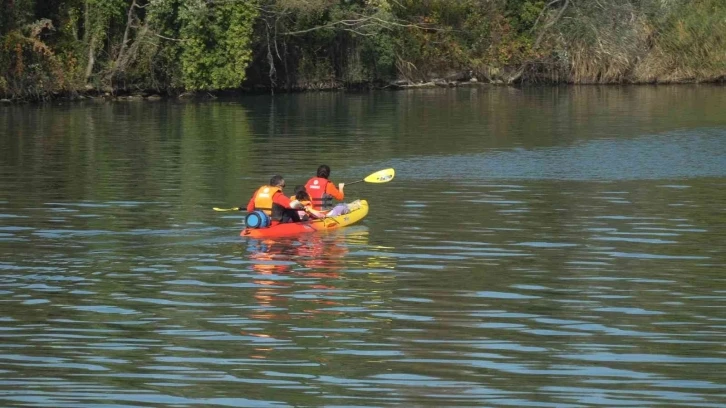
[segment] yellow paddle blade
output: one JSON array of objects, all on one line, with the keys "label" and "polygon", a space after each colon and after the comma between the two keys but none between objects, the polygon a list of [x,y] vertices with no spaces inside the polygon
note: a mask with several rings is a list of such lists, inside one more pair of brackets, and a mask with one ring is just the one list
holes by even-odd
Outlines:
[{"label": "yellow paddle blade", "polygon": [[213,210],[216,211],[224,212],[229,211],[239,211],[240,209],[239,207],[227,208],[223,208],[213,207]]},{"label": "yellow paddle blade", "polygon": [[371,174],[364,179],[365,182],[370,183],[385,183],[391,181],[394,177],[395,171],[392,167],[387,169],[381,170]]}]

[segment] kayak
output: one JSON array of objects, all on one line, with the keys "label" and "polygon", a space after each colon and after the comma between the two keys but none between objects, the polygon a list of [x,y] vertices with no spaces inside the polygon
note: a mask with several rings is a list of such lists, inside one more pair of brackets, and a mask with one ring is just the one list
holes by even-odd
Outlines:
[{"label": "kayak", "polygon": [[240,236],[254,238],[267,238],[285,236],[311,232],[336,229],[351,225],[363,219],[368,213],[369,208],[366,200],[358,200],[350,204],[358,203],[357,208],[352,209],[349,213],[337,216],[320,219],[299,222],[278,224],[264,228],[246,228],[241,231]]}]

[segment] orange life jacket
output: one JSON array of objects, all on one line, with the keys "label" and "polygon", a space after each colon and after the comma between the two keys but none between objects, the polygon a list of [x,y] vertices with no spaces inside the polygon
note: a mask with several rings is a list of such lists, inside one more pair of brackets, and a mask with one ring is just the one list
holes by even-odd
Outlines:
[{"label": "orange life jacket", "polygon": [[333,197],[326,193],[327,185],[330,182],[326,178],[314,177],[309,180],[305,186],[308,193],[311,198],[313,209],[318,210],[328,209],[332,207]]},{"label": "orange life jacket", "polygon": [[303,206],[309,206],[312,204],[311,201],[305,200],[298,200],[296,197],[296,195],[293,195],[288,198],[292,201],[295,200],[296,200],[300,202]]},{"label": "orange life jacket", "polygon": [[[295,195],[293,195],[289,197],[291,201],[296,200],[300,202],[303,206],[308,207],[312,205],[311,201],[307,200],[298,200]],[[304,210],[298,210],[298,215],[302,218],[307,215],[306,211]]]},{"label": "orange life jacket", "polygon": [[254,202],[255,210],[261,210],[271,217],[272,220],[277,220],[281,219],[284,208],[278,205],[273,203],[273,198],[276,193],[282,191],[279,187],[275,187],[266,185],[259,188],[255,194],[255,198]]}]

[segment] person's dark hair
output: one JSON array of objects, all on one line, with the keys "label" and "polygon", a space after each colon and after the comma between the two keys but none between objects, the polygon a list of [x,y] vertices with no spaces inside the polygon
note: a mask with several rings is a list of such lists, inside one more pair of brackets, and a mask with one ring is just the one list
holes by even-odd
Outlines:
[{"label": "person's dark hair", "polygon": [[275,175],[271,177],[269,186],[279,186],[284,187],[284,178],[280,175]]},{"label": "person's dark hair", "polygon": [[330,175],[330,167],[327,165],[320,165],[317,170],[317,177],[328,179]]},{"label": "person's dark hair", "polygon": [[300,190],[296,191],[295,195],[295,199],[299,201],[310,201],[311,199],[305,188],[304,187]]},{"label": "person's dark hair", "polygon": [[296,195],[301,192],[304,192],[306,195],[307,193],[306,189],[304,185],[296,185],[294,189],[294,194]]}]

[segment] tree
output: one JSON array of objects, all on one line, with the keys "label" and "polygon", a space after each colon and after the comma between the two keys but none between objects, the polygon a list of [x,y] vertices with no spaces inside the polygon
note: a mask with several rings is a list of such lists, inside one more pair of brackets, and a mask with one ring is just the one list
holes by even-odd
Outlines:
[{"label": "tree", "polygon": [[253,25],[258,13],[252,1],[241,1],[213,3],[202,0],[183,1],[179,8],[178,18],[180,23],[179,36],[182,51],[180,60],[184,86],[190,90],[206,90],[235,88],[240,87],[246,76],[246,68],[251,59],[251,37]]}]

